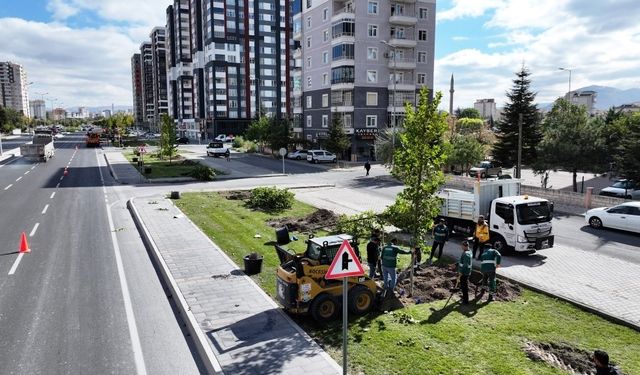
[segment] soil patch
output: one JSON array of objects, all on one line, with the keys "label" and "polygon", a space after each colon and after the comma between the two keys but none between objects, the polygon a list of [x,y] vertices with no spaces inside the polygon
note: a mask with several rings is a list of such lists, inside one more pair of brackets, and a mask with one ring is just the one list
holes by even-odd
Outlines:
[{"label": "soil patch", "polygon": [[535,361],[544,362],[554,367],[565,371],[569,374],[582,375],[588,375],[593,374],[594,369],[594,365],[590,358],[592,353],[563,344],[545,343],[539,343],[527,342],[523,349],[529,358]]},{"label": "soil patch", "polygon": [[[422,303],[446,299],[451,295],[452,291],[456,286],[456,282],[458,274],[447,265],[435,265],[431,266],[421,265],[414,272],[414,283],[413,294],[410,298],[406,296],[410,289],[409,271],[402,272],[399,276],[398,288],[402,290],[400,299],[404,305],[416,303]],[[493,300],[498,301],[510,301],[514,300],[521,295],[521,287],[506,280],[497,279],[497,290]],[[469,298],[473,299],[475,294],[480,292],[480,286],[482,279],[481,273],[474,271],[470,277],[469,282]]]},{"label": "soil patch", "polygon": [[249,190],[237,190],[235,191],[231,191],[223,192],[219,193],[224,197],[229,200],[247,200],[249,199],[251,195],[251,191]]},{"label": "soil patch", "polygon": [[336,224],[338,216],[331,211],[324,209],[319,209],[314,212],[302,218],[284,218],[268,221],[267,224],[275,228],[280,228],[286,225],[290,232],[311,232],[320,228],[328,228],[332,227]]}]

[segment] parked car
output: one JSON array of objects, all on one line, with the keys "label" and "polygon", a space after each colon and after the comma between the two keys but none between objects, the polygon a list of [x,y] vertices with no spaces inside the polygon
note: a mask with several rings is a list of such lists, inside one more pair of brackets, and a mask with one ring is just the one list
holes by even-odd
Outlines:
[{"label": "parked car", "polygon": [[612,185],[601,190],[599,195],[617,197],[623,198],[630,199],[640,200],[640,185],[637,184],[630,180],[623,179],[617,181]]},{"label": "parked car", "polygon": [[213,156],[215,157],[220,156],[228,156],[230,153],[230,149],[227,147],[225,147],[224,143],[220,141],[210,142],[206,149],[206,155],[209,156]]},{"label": "parked car", "polygon": [[607,207],[595,208],[586,212],[585,217],[585,221],[593,228],[599,229],[605,227],[640,233],[640,202],[628,202],[609,208]]},{"label": "parked car", "polygon": [[291,152],[287,154],[287,158],[290,159],[301,160],[305,159],[303,160],[307,160],[308,150],[303,149],[301,150],[296,150]]},{"label": "parked car", "polygon": [[337,157],[333,153],[323,150],[309,150],[307,154],[307,161],[311,163],[328,162],[337,163]]},{"label": "parked car", "polygon": [[229,141],[228,137],[224,134],[220,134],[214,138],[214,140],[222,142],[226,142]]},{"label": "parked car", "polygon": [[190,142],[189,138],[185,137],[181,137],[176,140],[176,142],[179,144],[189,144]]},{"label": "parked car", "polygon": [[497,166],[491,161],[483,161],[476,166],[472,167],[469,171],[469,176],[473,177],[480,176],[481,178],[485,178],[489,176],[496,175],[494,176],[501,177],[502,173],[501,167]]}]

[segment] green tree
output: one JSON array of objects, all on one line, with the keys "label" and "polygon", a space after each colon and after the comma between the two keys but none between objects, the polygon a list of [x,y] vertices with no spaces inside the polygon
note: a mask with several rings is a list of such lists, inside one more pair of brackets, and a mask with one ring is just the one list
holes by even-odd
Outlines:
[{"label": "green tree", "polygon": [[573,191],[577,193],[577,171],[598,172],[602,170],[601,156],[605,147],[603,140],[599,135],[599,130],[595,121],[590,121],[586,107],[570,103],[564,99],[558,99],[551,110],[546,116],[542,124],[543,138],[539,148],[539,165],[543,165],[547,170],[560,168],[573,172]]},{"label": "green tree", "polygon": [[455,135],[451,141],[451,150],[447,161],[449,165],[460,166],[462,171],[468,171],[471,165],[474,165],[485,158],[485,152],[483,146],[474,135]]},{"label": "green tree", "polygon": [[256,118],[252,121],[244,135],[246,139],[252,141],[256,143],[260,146],[260,151],[262,151],[267,139],[270,126],[269,118],[263,115]]},{"label": "green tree", "polygon": [[174,122],[172,118],[167,114],[162,114],[161,119],[160,149],[161,156],[168,156],[171,164],[173,158],[177,153],[177,145],[176,143],[177,139]]},{"label": "green tree", "polygon": [[626,123],[627,132],[624,138],[620,140],[615,160],[617,164],[618,170],[624,177],[640,183],[640,113],[634,113],[618,120],[619,121]]},{"label": "green tree", "polygon": [[537,147],[543,137],[540,128],[540,116],[534,102],[536,95],[530,89],[530,71],[523,66],[521,70],[516,73],[517,78],[513,80],[513,86],[511,91],[507,93],[508,101],[505,105],[502,118],[497,124],[497,140],[493,147],[492,153],[495,161],[499,162],[503,167],[510,168],[517,164],[519,128],[518,124],[519,114],[523,115],[522,130],[522,163],[530,165],[535,164],[537,157]]},{"label": "green tree", "polygon": [[381,131],[378,135],[375,140],[375,144],[376,160],[381,162],[387,166],[391,166],[393,159],[394,143],[393,139],[394,135],[394,131],[396,132],[395,139],[396,139],[395,144],[397,145],[399,141],[399,135],[403,130],[400,128],[386,128]]},{"label": "green tree", "polygon": [[404,188],[402,192],[398,194],[395,201],[387,210],[385,216],[390,218],[397,223],[402,223],[402,228],[408,230],[413,236],[413,243],[417,245],[423,244],[431,226],[440,209],[440,200],[435,194],[438,189],[444,182],[444,175],[441,169],[447,158],[447,146],[444,135],[448,127],[446,120],[447,114],[438,112],[438,107],[442,96],[441,92],[436,93],[434,100],[430,102],[428,89],[424,88],[420,91],[418,105],[415,109],[410,105],[406,104],[406,117],[403,125],[404,131],[399,136],[400,145],[396,148],[394,166],[391,173],[403,182]]},{"label": "green tree", "polygon": [[345,150],[349,149],[351,147],[351,143],[347,135],[344,130],[343,124],[340,116],[333,116],[328,132],[328,137],[326,140],[325,145],[327,150],[337,155],[340,159]]},{"label": "green tree", "polygon": [[268,119],[267,125],[267,130],[265,136],[265,142],[273,152],[278,150],[281,148],[286,148],[289,146],[291,138],[291,124],[290,120],[285,118],[279,119],[272,117]]},{"label": "green tree", "polygon": [[467,108],[461,109],[459,108],[454,111],[457,118],[459,119],[463,118],[478,119],[482,119],[482,117],[480,113],[477,109],[473,108]]}]

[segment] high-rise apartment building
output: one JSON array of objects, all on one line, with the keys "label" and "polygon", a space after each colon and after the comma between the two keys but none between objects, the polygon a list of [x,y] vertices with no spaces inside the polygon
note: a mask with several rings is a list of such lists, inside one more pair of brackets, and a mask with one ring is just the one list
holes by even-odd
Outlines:
[{"label": "high-rise apartment building", "polygon": [[388,127],[401,126],[405,115],[404,103],[415,103],[418,90],[424,86],[433,89],[435,16],[435,0],[357,0],[306,0],[293,4],[293,94],[294,132],[308,141],[320,146],[327,137],[330,122],[337,116],[351,137],[352,146],[348,156],[354,160],[374,158],[374,141],[380,131]]},{"label": "high-rise apartment building", "polygon": [[0,106],[13,109],[21,113],[27,117],[31,117],[30,112],[26,78],[26,73],[22,66],[22,65],[10,62],[0,62]]},{"label": "high-rise apartment building", "polygon": [[168,114],[168,101],[167,96],[168,92],[167,87],[168,83],[167,78],[166,42],[166,33],[164,27],[155,27],[150,34],[151,43],[152,61],[153,100],[154,102],[154,110],[155,114],[153,126],[159,128],[162,114]]},{"label": "high-rise apartment building", "polygon": [[142,100],[143,120],[144,127],[149,127],[153,124],[155,124],[155,107],[154,100],[153,67],[152,63],[153,57],[152,46],[150,42],[143,42],[140,47],[141,55],[140,61],[141,71]]},{"label": "high-rise apartment building", "polygon": [[35,119],[46,119],[46,104],[44,100],[33,100],[29,102],[31,116]]},{"label": "high-rise apartment building", "polygon": [[496,104],[493,98],[487,99],[478,99],[474,104],[474,108],[479,112],[481,117],[486,120],[490,120],[491,121],[496,120],[497,112]]},{"label": "high-rise apartment building", "polygon": [[143,68],[140,53],[135,53],[131,59],[132,81],[133,105],[134,120],[136,125],[141,126],[144,122],[144,106],[143,95],[142,70]]}]

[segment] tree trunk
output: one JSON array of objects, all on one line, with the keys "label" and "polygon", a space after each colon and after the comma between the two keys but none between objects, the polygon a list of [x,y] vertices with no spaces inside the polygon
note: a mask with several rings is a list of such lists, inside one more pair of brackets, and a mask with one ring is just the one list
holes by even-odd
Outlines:
[{"label": "tree trunk", "polygon": [[573,192],[577,192],[577,168],[574,168],[573,171]]}]

